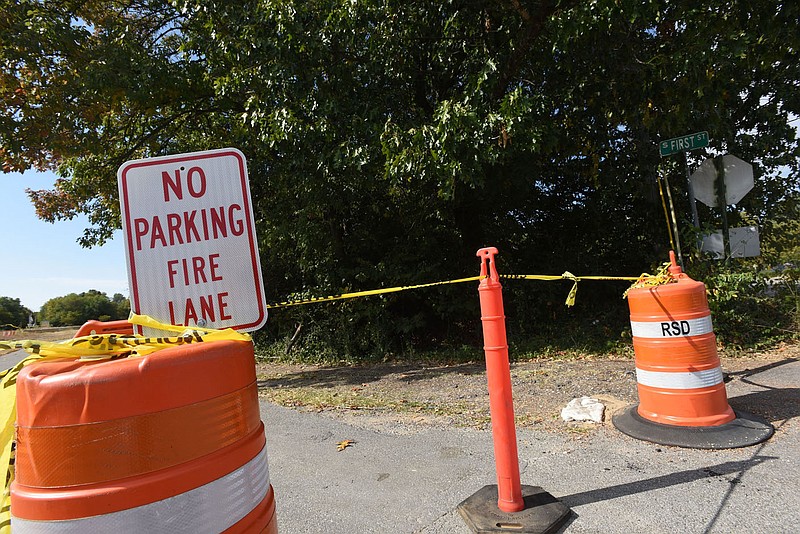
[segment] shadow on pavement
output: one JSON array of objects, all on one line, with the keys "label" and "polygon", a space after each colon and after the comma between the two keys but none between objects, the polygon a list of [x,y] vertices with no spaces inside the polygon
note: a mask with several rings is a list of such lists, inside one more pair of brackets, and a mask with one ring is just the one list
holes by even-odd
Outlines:
[{"label": "shadow on pavement", "polygon": [[726,462],[704,468],[681,471],[657,477],[617,485],[559,497],[562,502],[570,507],[574,507],[627,496],[713,477],[717,477],[736,473],[735,478],[729,482],[734,485],[744,472],[757,465],[778,458],[771,456],[755,456],[747,460]]},{"label": "shadow on pavement", "polygon": [[776,384],[776,373],[780,373],[778,384],[794,383],[791,377],[798,375],[797,368],[785,368],[772,373],[768,372],[799,361],[795,358],[788,358],[753,369],[749,369],[729,374],[730,377],[750,386],[762,388],[762,390],[728,398],[730,404],[734,409],[749,412],[760,415],[771,422],[784,421],[800,416],[800,388],[792,387],[781,387]]},{"label": "shadow on pavement", "polygon": [[729,398],[729,404],[735,409],[760,415],[772,423],[791,419],[800,415],[800,388],[771,388],[765,390]]},{"label": "shadow on pavement", "polygon": [[[789,364],[799,361],[795,358],[786,358],[786,359],[778,361],[753,369],[745,369],[741,371],[729,372],[724,373],[729,377],[741,377],[742,381],[748,382],[747,378],[760,373]],[[765,388],[769,386],[761,386]]]}]

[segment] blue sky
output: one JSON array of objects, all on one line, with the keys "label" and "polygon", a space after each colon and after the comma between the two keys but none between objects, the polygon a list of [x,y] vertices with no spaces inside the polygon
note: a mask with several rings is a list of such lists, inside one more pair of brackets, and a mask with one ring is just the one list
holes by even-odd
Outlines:
[{"label": "blue sky", "polygon": [[33,311],[38,311],[48,299],[94,289],[105,293],[110,297],[116,292],[129,297],[126,262],[121,231],[116,231],[114,238],[103,246],[84,250],[76,241],[89,224],[84,217],[52,224],[39,220],[24,189],[50,189],[56,177],[51,173],[27,172],[23,174],[0,174],[0,238],[5,255],[0,264],[0,296],[19,298],[22,304]]}]

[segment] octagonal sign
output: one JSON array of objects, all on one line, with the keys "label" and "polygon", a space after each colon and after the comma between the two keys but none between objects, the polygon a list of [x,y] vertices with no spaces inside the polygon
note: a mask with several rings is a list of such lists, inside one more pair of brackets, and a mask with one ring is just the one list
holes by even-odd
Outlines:
[{"label": "octagonal sign", "polygon": [[[723,155],[724,178],[726,193],[726,204],[737,204],[754,186],[753,169],[752,165],[732,155]],[[717,176],[717,171],[713,159],[709,158],[703,161],[697,170],[690,176],[696,199],[711,207],[718,207],[715,183]]]}]

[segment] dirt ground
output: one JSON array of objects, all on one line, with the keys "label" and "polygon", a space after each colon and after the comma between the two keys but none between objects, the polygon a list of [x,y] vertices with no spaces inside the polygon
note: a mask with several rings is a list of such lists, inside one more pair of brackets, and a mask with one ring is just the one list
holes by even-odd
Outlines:
[{"label": "dirt ground", "polygon": [[[72,326],[68,327],[37,328],[0,331],[0,343],[9,343],[20,340],[55,341],[59,341],[72,338],[79,327],[77,326]],[[6,354],[16,349],[0,349],[0,355]]]},{"label": "dirt ground", "polygon": [[[329,367],[275,363],[257,363],[260,395],[273,402],[296,409],[313,411],[344,419],[353,424],[377,427],[393,432],[413,431],[415,426],[442,425],[489,428],[490,422],[485,364],[481,363],[432,366],[405,364],[387,364],[363,366]],[[560,416],[561,409],[573,398],[587,395],[601,400],[606,406],[605,425],[609,424],[611,414],[637,401],[634,359],[583,358],[579,359],[541,359],[512,363],[511,370],[514,407],[518,426],[531,426],[551,432],[570,432],[578,437],[592,432],[601,426],[593,423],[564,423]],[[780,345],[771,351],[731,357],[720,356],[726,382],[741,380],[756,369],[774,366],[777,362],[800,359],[800,344]],[[780,405],[765,410],[780,411]]]},{"label": "dirt ground", "polygon": [[[319,412],[329,416],[345,419],[354,424],[380,428],[394,433],[412,431],[415,427],[451,425],[488,429],[490,425],[489,404],[484,362],[448,365],[423,363],[399,363],[332,367],[279,363],[257,362],[256,366],[260,395],[275,403],[296,409]],[[578,438],[610,423],[611,414],[637,401],[634,358],[587,356],[582,357],[532,359],[511,364],[513,399],[517,424],[555,432],[568,432]],[[780,345],[768,351],[729,356],[721,351],[721,363],[726,382],[745,380],[753,371],[791,360],[800,360],[800,343]],[[604,425],[589,423],[563,423],[560,411],[571,399],[585,395],[597,398],[607,406]],[[27,339],[53,341],[71,338],[77,328],[31,329],[0,338],[0,342]],[[774,406],[743,407],[771,420],[781,419],[781,398],[773,397]]]}]

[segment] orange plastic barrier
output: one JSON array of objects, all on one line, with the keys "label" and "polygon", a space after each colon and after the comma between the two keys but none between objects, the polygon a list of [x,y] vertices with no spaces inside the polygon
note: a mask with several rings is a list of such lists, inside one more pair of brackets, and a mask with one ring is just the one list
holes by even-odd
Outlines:
[{"label": "orange plastic barrier", "polygon": [[522,497],[509,360],[502,290],[495,264],[495,256],[498,252],[495,247],[480,249],[477,254],[481,261],[481,281],[478,288],[481,307],[481,315],[488,383],[498,489],[498,508],[504,512],[518,512],[526,508]]},{"label": "orange plastic barrier", "polygon": [[677,265],[669,269],[677,283],[632,289],[628,294],[639,397],[638,413],[644,418],[659,423],[686,426],[710,426],[724,424],[736,418],[728,403],[704,283],[690,279]]},{"label": "orange plastic barrier", "polygon": [[[768,438],[774,429],[765,422],[749,414],[735,413],[728,403],[704,284],[688,277],[675,262],[675,254],[671,252],[670,283],[632,288],[628,293],[635,360],[639,404],[614,417],[614,425],[623,432],[637,438],[664,444],[701,448],[728,448],[750,445]],[[746,425],[736,417],[748,419]]]},{"label": "orange plastic barrier", "polygon": [[219,341],[164,349],[143,357],[99,362],[51,361],[32,364],[22,370],[17,379],[17,435],[16,478],[11,487],[12,528],[15,534],[37,531],[61,532],[277,532],[274,495],[269,479],[264,430],[259,413],[252,343],[237,341]]},{"label": "orange plastic barrier", "polygon": [[457,508],[469,528],[474,532],[555,532],[570,516],[571,510],[539,486],[521,485],[520,476],[509,359],[502,290],[496,265],[497,248],[487,247],[476,251],[481,263],[479,294],[493,436],[497,484],[485,486],[460,503]]},{"label": "orange plastic barrier", "polygon": [[81,326],[74,336],[75,338],[84,336],[108,334],[133,335],[133,324],[126,320],[109,321],[103,322],[95,320],[89,320]]}]

